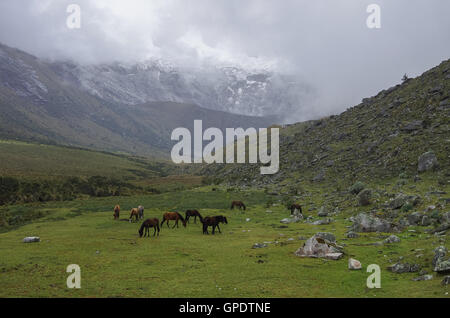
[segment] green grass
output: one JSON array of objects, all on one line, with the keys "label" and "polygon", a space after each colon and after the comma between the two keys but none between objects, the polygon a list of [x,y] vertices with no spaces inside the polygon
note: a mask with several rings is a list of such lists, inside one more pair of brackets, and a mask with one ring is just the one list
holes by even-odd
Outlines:
[{"label": "green grass", "polygon": [[113,177],[118,176],[131,178],[137,175],[142,174],[148,177],[158,176],[158,174],[142,163],[132,160],[128,157],[107,153],[74,148],[29,143],[16,141],[10,141],[0,140],[0,162],[5,163],[0,166],[0,175],[19,177],[36,177],[87,176],[99,175],[107,177]]},{"label": "green grass", "polygon": [[[274,205],[266,209],[265,204],[270,198],[262,192],[249,191],[231,192],[221,186],[218,191],[211,191],[211,186],[193,190],[147,196],[90,199],[20,206],[22,210],[35,209],[46,211],[47,215],[32,223],[0,234],[0,297],[447,297],[448,288],[440,285],[442,278],[435,275],[431,281],[415,282],[410,280],[418,274],[394,274],[387,271],[387,266],[402,256],[421,265],[431,273],[431,261],[434,247],[443,244],[437,237],[424,234],[424,228],[416,228],[416,233],[406,231],[397,235],[403,240],[397,244],[380,246],[366,245],[383,239],[386,235],[377,233],[363,234],[358,239],[345,239],[346,226],[350,225],[346,218],[354,209],[346,208],[331,225],[317,226],[304,223],[291,224],[285,229],[279,221],[289,214],[276,199]],[[118,202],[122,207],[121,218],[127,218],[129,209],[142,203],[145,207],[145,216],[161,218],[163,211],[199,208],[203,216],[222,214],[228,216],[229,224],[221,226],[222,234],[204,236],[200,224],[189,224],[187,228],[169,229],[163,227],[159,238],[139,238],[137,231],[140,224],[112,220],[112,208]],[[345,244],[346,257],[338,261],[295,257],[294,253],[308,238],[318,231],[333,232],[336,236],[339,244]],[[379,264],[382,270],[381,289],[370,290],[365,286],[368,275],[365,270],[369,264]],[[66,288],[66,266],[77,263],[81,268],[81,290]],[[230,200],[243,199],[249,207],[246,212],[229,211]],[[363,271],[347,270],[348,257],[354,257],[363,263]],[[41,236],[41,243],[23,244],[22,238],[33,235]],[[278,242],[261,249],[252,249],[253,243]],[[415,249],[425,249],[417,259]],[[311,200],[321,200],[319,194]],[[316,212],[305,212],[315,216]]]}]

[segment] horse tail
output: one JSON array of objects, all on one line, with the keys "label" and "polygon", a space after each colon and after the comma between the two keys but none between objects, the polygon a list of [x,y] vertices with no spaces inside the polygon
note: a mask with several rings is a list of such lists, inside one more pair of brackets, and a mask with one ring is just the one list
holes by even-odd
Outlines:
[{"label": "horse tail", "polygon": [[245,211],[246,209],[246,207],[244,203],[242,201],[242,205],[244,209]]},{"label": "horse tail", "polygon": [[199,218],[201,222],[202,224],[203,222],[203,218],[199,212],[198,213]]}]

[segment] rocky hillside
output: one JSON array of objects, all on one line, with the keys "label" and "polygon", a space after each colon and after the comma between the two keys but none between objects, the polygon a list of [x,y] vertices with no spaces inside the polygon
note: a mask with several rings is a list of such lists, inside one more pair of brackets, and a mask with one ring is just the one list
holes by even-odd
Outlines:
[{"label": "rocky hillside", "polygon": [[[0,138],[79,146],[110,151],[160,157],[169,155],[172,143],[170,139],[172,130],[177,127],[192,127],[194,119],[203,119],[205,127],[212,126],[220,128],[233,127],[237,125],[245,127],[265,127],[274,122],[274,118],[237,115],[215,110],[210,110],[191,104],[172,102],[147,102],[145,97],[141,99],[130,93],[128,85],[137,85],[133,80],[124,81],[131,76],[119,67],[115,70],[103,69],[105,73],[116,71],[124,76],[121,81],[115,82],[88,68],[80,70],[83,80],[71,78],[69,72],[64,70],[70,67],[46,62],[19,50],[0,45]],[[143,82],[139,90],[152,94],[151,82]],[[177,85],[175,81],[166,78],[167,84]],[[157,100],[165,96],[154,95]],[[98,83],[97,89],[91,84]]]},{"label": "rocky hillside", "polygon": [[[444,184],[448,184],[450,173],[450,59],[416,78],[403,80],[403,83],[382,91],[375,96],[365,99],[359,104],[338,115],[316,120],[287,126],[280,131],[280,170],[278,174],[262,176],[258,165],[212,165],[204,167],[201,172],[222,181],[239,184],[254,185],[270,189],[284,187],[301,187],[304,183],[327,184],[337,187],[346,186],[358,180],[376,180],[393,178],[401,175],[413,177],[420,172],[432,168],[436,173],[435,178]],[[419,159],[421,154],[432,152]]]}]

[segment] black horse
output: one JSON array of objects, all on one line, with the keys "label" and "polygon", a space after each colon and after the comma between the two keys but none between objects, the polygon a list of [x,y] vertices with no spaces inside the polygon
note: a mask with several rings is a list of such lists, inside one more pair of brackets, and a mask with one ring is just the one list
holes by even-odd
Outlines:
[{"label": "black horse", "polygon": [[[152,219],[147,219],[147,220],[143,222],[139,230],[139,234],[141,238],[144,234],[144,238],[147,235],[149,238],[149,228],[152,227],[154,228],[154,235],[152,236],[155,236],[157,230],[159,236],[160,229],[159,224],[159,220],[156,218],[150,218]],[[144,227],[145,229],[145,233],[143,233],[144,231]]]},{"label": "black horse", "polygon": [[215,228],[217,227],[219,231],[219,233],[221,233],[220,226],[219,228],[219,223],[221,223],[228,224],[227,219],[225,216],[216,216],[212,217],[207,217],[203,218],[202,222],[203,224],[203,234],[209,234],[208,230],[208,226],[212,226],[212,234],[215,234]]},{"label": "black horse", "polygon": [[194,217],[194,223],[196,223],[196,219],[198,216],[201,222],[203,219],[201,215],[198,211],[199,210],[187,210],[186,212],[185,219],[188,223],[190,217]]}]

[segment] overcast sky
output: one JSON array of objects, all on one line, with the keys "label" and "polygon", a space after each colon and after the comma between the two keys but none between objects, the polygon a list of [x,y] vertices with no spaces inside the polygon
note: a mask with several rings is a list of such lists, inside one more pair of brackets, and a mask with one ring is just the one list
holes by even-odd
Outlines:
[{"label": "overcast sky", "polygon": [[[399,82],[404,73],[414,77],[450,57],[450,1],[445,0],[265,0],[25,0],[0,0],[0,42],[24,50],[40,57],[55,59],[73,59],[83,63],[108,62],[112,60],[135,61],[151,57],[163,57],[189,64],[204,60],[247,65],[269,65],[283,72],[294,73],[316,88],[319,99],[311,106],[310,113],[304,118],[339,112],[360,102],[362,98],[370,96]],[[73,30],[66,28],[67,4],[78,3],[82,10],[80,30]],[[367,14],[366,9],[371,2],[381,6],[381,29],[369,29],[366,25]]]}]

